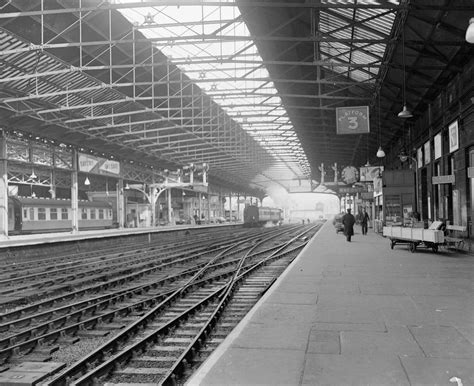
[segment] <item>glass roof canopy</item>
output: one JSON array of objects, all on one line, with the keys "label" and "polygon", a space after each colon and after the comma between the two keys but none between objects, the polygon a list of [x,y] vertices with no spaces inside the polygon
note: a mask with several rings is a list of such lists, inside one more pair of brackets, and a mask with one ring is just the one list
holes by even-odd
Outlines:
[{"label": "glass roof canopy", "polygon": [[[299,175],[310,175],[309,164],[296,133],[252,39],[237,6],[224,7],[214,6],[155,6],[121,9],[121,13],[148,38],[161,38],[154,42],[155,46],[189,77],[231,117],[272,155],[295,171],[300,169]],[[133,2],[133,0],[115,0],[114,3],[125,4]]]}]

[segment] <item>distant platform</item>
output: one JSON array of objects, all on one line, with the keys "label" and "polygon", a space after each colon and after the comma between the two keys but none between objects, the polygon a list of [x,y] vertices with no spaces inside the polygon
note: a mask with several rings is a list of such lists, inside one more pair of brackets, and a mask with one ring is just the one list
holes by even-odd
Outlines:
[{"label": "distant platform", "polygon": [[67,232],[50,233],[19,235],[13,235],[0,240],[0,249],[17,247],[56,243],[78,241],[90,239],[102,239],[106,238],[119,237],[148,234],[152,234],[160,232],[171,232],[191,230],[200,230],[210,228],[242,225],[242,223],[224,223],[222,224],[190,225],[162,226],[151,228],[152,227],[134,228],[110,229],[79,231],[77,233]]}]

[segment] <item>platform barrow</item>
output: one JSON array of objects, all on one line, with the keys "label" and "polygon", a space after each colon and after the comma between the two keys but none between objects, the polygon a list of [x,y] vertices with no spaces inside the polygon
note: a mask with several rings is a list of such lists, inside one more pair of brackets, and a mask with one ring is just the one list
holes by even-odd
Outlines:
[{"label": "platform barrow", "polygon": [[392,250],[396,244],[408,244],[411,252],[414,253],[419,245],[423,244],[427,248],[431,248],[436,254],[439,245],[444,244],[444,232],[441,230],[417,228],[394,226],[385,226],[383,229],[383,236],[390,238],[390,246]]}]

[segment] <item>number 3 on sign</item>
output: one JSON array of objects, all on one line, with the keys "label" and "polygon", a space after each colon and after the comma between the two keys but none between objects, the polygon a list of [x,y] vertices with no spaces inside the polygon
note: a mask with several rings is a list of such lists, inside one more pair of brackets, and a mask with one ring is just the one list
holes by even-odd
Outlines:
[{"label": "number 3 on sign", "polygon": [[350,115],[348,118],[349,123],[348,128],[354,130],[358,128],[358,126],[357,117],[355,116],[351,117]]}]

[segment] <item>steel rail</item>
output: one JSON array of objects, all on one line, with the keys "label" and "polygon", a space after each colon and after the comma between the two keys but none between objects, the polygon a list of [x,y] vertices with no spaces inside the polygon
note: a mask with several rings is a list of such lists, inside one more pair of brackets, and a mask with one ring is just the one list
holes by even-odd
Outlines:
[{"label": "steel rail", "polygon": [[[117,362],[123,362],[129,360],[133,355],[143,351],[146,347],[145,341],[139,341],[133,345],[130,349],[117,355],[102,364],[90,372],[73,382],[74,385],[79,385],[95,383],[105,374],[109,373],[115,366]],[[183,366],[182,364],[190,354],[189,353],[198,350],[204,340],[204,336],[209,334],[210,324],[215,324],[215,320],[214,316],[217,315],[218,311],[222,312],[222,304],[226,302],[226,297],[219,302],[212,315],[198,333],[168,372],[169,378],[167,375],[164,381],[160,382],[166,384],[168,379],[171,379],[175,373],[181,371]],[[218,289],[215,293],[209,296],[222,296],[220,292],[225,293],[229,287],[229,284],[235,283],[254,270],[262,265],[262,261],[260,261],[248,268],[245,273],[239,276],[237,281],[233,273],[229,283]],[[170,327],[178,325],[184,315],[188,315],[196,309],[197,305],[194,305],[178,316],[158,331],[154,332],[154,337],[159,333],[166,332]],[[286,248],[286,243],[278,249]],[[272,257],[276,258],[277,254],[272,253]],[[212,299],[208,298],[204,300],[208,302]],[[239,262],[246,259],[244,256]],[[170,383],[175,384],[173,379]],[[285,254],[291,253],[288,250]],[[300,245],[297,249],[303,247]],[[268,261],[268,258],[264,260]]]},{"label": "steel rail", "polygon": [[[99,348],[87,358],[85,358],[74,365],[64,373],[59,376],[59,378],[53,380],[51,384],[62,384],[72,374],[82,371],[80,369],[87,363],[95,362],[104,354],[100,354],[100,350],[105,348]],[[210,278],[208,277],[202,278],[204,269],[200,269],[180,290],[177,290],[175,294],[171,296],[161,304],[166,304],[166,302],[171,302],[175,297],[180,297],[191,288],[200,283],[200,282],[205,283],[211,280],[216,280],[216,277]],[[236,243],[227,248],[227,254],[233,248],[249,242],[249,240],[243,240]],[[207,266],[208,268],[213,267],[214,261],[225,254],[221,253],[210,261]],[[157,312],[160,306],[160,304],[144,316],[143,320],[153,314],[153,312]],[[227,276],[232,275],[233,269],[221,273],[217,276],[218,278],[223,275]],[[110,350],[114,344],[112,343],[107,343],[106,350]],[[127,335],[126,330],[122,333],[120,333],[117,339],[121,339],[122,336]],[[265,236],[263,233],[254,237],[255,238],[261,238]],[[134,328],[132,324],[130,328]],[[229,262],[224,263],[229,265]],[[237,262],[240,259],[236,259]]]}]

